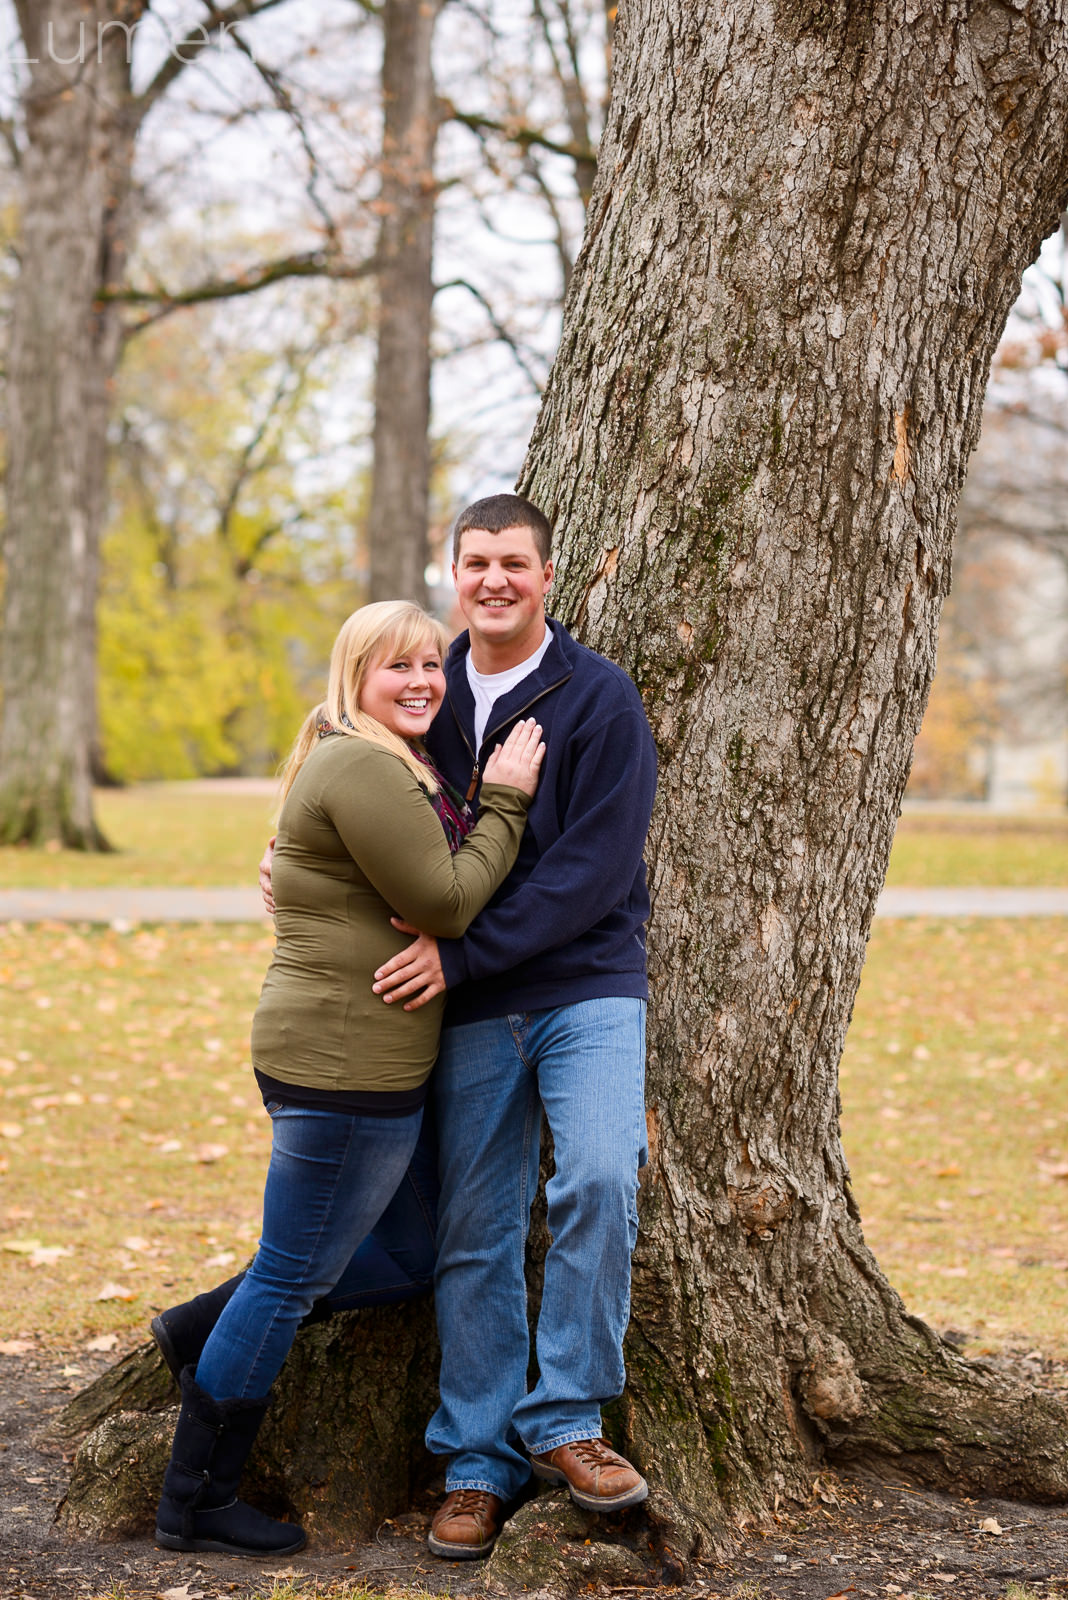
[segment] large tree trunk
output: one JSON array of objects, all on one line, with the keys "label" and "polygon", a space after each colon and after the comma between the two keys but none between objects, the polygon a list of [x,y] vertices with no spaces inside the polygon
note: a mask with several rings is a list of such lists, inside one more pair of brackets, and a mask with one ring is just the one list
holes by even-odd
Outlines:
[{"label": "large tree trunk", "polygon": [[[734,1519],[806,1490],[816,1461],[861,1461],[948,1487],[1048,1498],[1068,1497],[1068,1420],[1063,1407],[967,1363],[907,1313],[865,1246],[838,1133],[837,1067],[930,678],[961,477],[977,431],[988,362],[1024,269],[1056,222],[1068,191],[1068,13],[993,0],[911,9],[779,0],[709,9],[692,0],[637,0],[620,14],[611,114],[557,362],[521,485],[565,532],[557,607],[590,644],[627,666],[641,687],[662,755],[662,787],[651,838],[650,1164],[643,1182],[626,1397],[609,1424],[654,1483],[648,1507],[630,1515],[635,1549],[677,1577],[701,1542],[724,1540]],[[520,1511],[490,1561],[500,1576],[532,1584],[634,1579],[635,1552],[556,1499]],[[310,1395],[284,1377],[283,1403],[304,1408]]]},{"label": "large tree trunk", "polygon": [[801,1487],[807,1464],[822,1457],[894,1461],[934,1482],[1068,1497],[1068,1447],[1062,1410],[1019,1402],[909,1317],[865,1246],[839,1138],[837,1069],[933,666],[959,490],[978,428],[988,365],[1024,269],[1057,222],[1068,185],[1068,17],[1065,8],[978,2],[907,8],[782,0],[743,8],[636,2],[620,12],[611,118],[560,349],[521,485],[565,534],[559,608],[587,642],[626,666],[640,686],[660,748],[663,782],[652,834],[650,1125],[654,1152],[644,1187],[623,1435],[692,1527],[715,1525],[718,1503],[744,1507]]},{"label": "large tree trunk", "polygon": [[74,0],[25,1],[17,7],[31,80],[24,101],[27,142],[22,157],[22,214],[9,363],[6,570],[2,666],[3,719],[0,734],[0,841],[58,842],[89,850],[103,844],[91,812],[90,753],[95,730],[95,604],[100,536],[105,514],[109,388],[117,363],[119,330],[117,309],[98,301],[99,290],[120,274],[133,145],[125,35],[96,32],[117,11],[132,25],[144,7],[139,1],[122,7]]},{"label": "large tree trunk", "polygon": [[430,54],[439,0],[388,0],[383,9],[384,45],[382,76],[384,121],[380,205],[377,350],[374,401],[373,461],[369,529],[371,600],[404,598],[425,604],[430,474],[430,343],[433,296],[432,257],[436,190],[432,163],[439,119]]}]

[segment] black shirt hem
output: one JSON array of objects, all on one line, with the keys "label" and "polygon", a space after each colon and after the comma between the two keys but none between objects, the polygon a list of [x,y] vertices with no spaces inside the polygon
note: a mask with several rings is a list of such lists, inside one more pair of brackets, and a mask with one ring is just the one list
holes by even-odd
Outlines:
[{"label": "black shirt hem", "polygon": [[295,1084],[275,1079],[258,1068],[253,1069],[265,1105],[277,1103],[315,1110],[326,1110],[341,1114],[386,1117],[408,1116],[421,1108],[426,1098],[428,1086],[425,1082],[411,1089],[388,1091],[349,1089],[333,1090]]}]

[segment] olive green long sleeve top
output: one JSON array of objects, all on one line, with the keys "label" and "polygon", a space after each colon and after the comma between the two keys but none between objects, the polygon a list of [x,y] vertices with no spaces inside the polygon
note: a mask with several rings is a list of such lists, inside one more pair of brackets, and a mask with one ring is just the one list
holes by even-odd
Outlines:
[{"label": "olive green long sleeve top", "polygon": [[272,868],[277,941],[252,1025],[252,1056],[255,1067],[280,1082],[318,1089],[378,1093],[416,1090],[427,1078],[436,1058],[445,994],[408,1013],[399,1001],[388,1005],[372,992],[373,972],[412,941],[390,925],[394,914],[435,937],[459,937],[503,880],[517,856],[530,798],[510,785],[483,785],[478,823],[455,855],[451,855],[440,820],[412,772],[399,757],[356,736],[325,737],[310,753],[286,797],[280,816]]}]

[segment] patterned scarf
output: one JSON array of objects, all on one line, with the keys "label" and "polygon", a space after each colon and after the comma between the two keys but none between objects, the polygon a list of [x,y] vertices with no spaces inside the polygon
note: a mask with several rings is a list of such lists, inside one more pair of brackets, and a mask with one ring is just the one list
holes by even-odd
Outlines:
[{"label": "patterned scarf", "polygon": [[423,750],[413,745],[412,750],[417,759],[428,768],[437,780],[439,787],[437,793],[426,793],[441,822],[450,851],[455,854],[474,825],[474,815],[459,790],[449,783],[437,769]]},{"label": "patterned scarf", "polygon": [[[459,791],[446,780],[433,764],[427,754],[419,746],[409,745],[412,753],[420,763],[429,769],[439,784],[437,794],[424,788],[424,792],[441,822],[450,852],[455,854],[474,825],[473,813]],[[322,718],[316,725],[317,737],[321,739],[339,732],[328,719]],[[347,716],[343,712],[341,721],[348,727],[353,727]]]}]

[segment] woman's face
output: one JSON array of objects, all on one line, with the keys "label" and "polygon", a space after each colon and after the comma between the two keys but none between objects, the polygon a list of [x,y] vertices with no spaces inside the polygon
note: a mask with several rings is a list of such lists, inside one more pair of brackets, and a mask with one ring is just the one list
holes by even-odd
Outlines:
[{"label": "woman's face", "polygon": [[378,655],[369,668],[359,694],[359,709],[405,739],[419,738],[426,733],[444,697],[445,683],[440,652],[431,641],[426,641],[404,656]]}]

